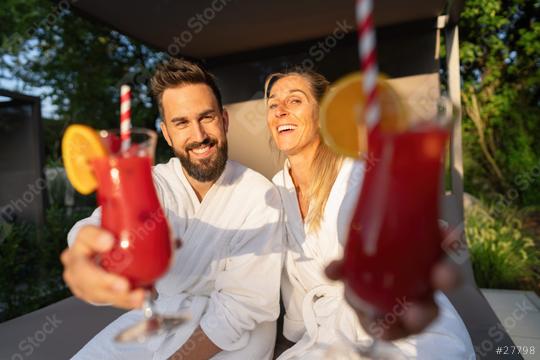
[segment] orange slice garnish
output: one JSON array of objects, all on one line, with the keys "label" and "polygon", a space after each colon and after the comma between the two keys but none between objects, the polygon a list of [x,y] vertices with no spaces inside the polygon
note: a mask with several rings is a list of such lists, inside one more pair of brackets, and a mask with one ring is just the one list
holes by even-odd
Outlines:
[{"label": "orange slice garnish", "polygon": [[[356,72],[344,77],[335,82],[323,98],[321,102],[319,115],[321,131],[323,137],[328,146],[338,153],[347,156],[357,158],[367,150],[367,131],[365,123],[365,97],[362,87],[362,73]],[[397,93],[385,79],[379,78],[377,83],[381,112],[380,126],[382,131],[400,132],[407,129],[407,109]]]},{"label": "orange slice garnish", "polygon": [[93,159],[106,156],[107,152],[101,141],[97,132],[92,128],[88,126],[79,124],[75,124],[69,126],[66,130],[62,140],[62,155],[65,169],[68,179],[76,190],[84,195],[92,193],[97,187],[97,181],[92,169],[91,162]]}]

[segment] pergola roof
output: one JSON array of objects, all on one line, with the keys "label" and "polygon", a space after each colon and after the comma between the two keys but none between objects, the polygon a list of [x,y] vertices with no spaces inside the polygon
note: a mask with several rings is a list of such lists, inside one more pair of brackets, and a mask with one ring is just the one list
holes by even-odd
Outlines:
[{"label": "pergola roof", "polygon": [[[212,58],[318,38],[328,35],[335,29],[337,21],[346,20],[349,24],[354,25],[354,0],[206,0],[202,1],[136,0],[132,1],[124,0],[111,1],[107,0],[80,0],[72,5],[86,16],[100,21],[159,50],[176,52],[180,55],[195,58]],[[437,17],[447,9],[447,0],[375,0],[375,19],[378,27]],[[453,5],[447,10],[452,14],[458,14],[462,4],[462,0],[449,2]],[[181,45],[179,50],[172,45],[176,36]]]}]

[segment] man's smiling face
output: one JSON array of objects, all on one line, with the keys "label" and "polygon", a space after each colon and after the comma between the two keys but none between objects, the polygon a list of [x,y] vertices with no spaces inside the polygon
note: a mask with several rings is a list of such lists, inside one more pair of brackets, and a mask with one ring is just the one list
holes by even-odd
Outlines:
[{"label": "man's smiling face", "polygon": [[205,84],[186,84],[178,87],[166,89],[163,93],[162,98],[164,121],[161,125],[164,136],[167,142],[173,149],[189,176],[201,182],[215,181],[221,174],[225,167],[227,159],[227,143],[226,134],[228,127],[228,116],[226,111],[220,108],[217,100],[210,87]]}]

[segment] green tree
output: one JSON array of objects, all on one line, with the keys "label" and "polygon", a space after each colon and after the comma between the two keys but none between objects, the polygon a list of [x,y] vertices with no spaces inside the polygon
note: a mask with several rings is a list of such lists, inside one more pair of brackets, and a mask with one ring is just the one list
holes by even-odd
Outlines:
[{"label": "green tree", "polygon": [[163,55],[104,26],[87,20],[71,11],[69,1],[53,2],[45,0],[5,0],[0,3],[0,77],[19,80],[25,85],[45,89],[45,96],[50,96],[60,119],[69,122],[87,123],[99,128],[116,127],[119,121],[119,88],[121,83],[131,83],[133,96],[132,103],[132,120],[135,125],[153,128],[158,111],[153,105],[147,87],[150,71]]},{"label": "green tree", "polygon": [[[86,123],[98,128],[119,127],[119,89],[121,84],[128,83],[132,86],[132,121],[135,126],[154,127],[158,112],[149,93],[147,84],[151,71],[164,55],[106,27],[89,21],[71,11],[68,1],[55,2],[46,0],[3,0],[0,4],[0,78],[17,81],[24,86],[42,89],[44,94],[52,99],[59,121],[44,121],[44,134],[48,165],[61,166],[59,140],[66,125],[73,122]],[[66,245],[66,234],[76,220],[89,215],[89,208],[80,208],[81,202],[77,201],[78,209],[72,214],[63,207],[63,188],[47,209],[45,226],[37,228],[27,223],[0,224],[0,321],[31,311],[67,296],[69,292],[62,283],[62,267],[59,260],[60,253]],[[50,186],[48,191],[55,192],[54,187]],[[55,204],[55,199],[60,200],[60,204]]]},{"label": "green tree", "polygon": [[[463,82],[465,174],[465,189],[476,195],[491,197],[497,193],[503,193],[519,206],[540,204],[540,193],[536,190],[540,184],[540,84],[540,24],[538,20],[540,0],[467,0],[460,21],[462,78]],[[519,199],[512,195],[512,190],[518,191]]]}]

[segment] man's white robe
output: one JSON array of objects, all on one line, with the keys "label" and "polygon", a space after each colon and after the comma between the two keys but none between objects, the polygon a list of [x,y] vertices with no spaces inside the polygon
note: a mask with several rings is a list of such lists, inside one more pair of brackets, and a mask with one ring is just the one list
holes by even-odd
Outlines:
[{"label": "man's white robe", "polygon": [[[216,354],[215,359],[271,359],[275,340],[275,321],[279,314],[279,288],[282,260],[282,246],[283,232],[281,199],[275,187],[261,175],[233,161],[228,161],[224,172],[200,202],[184,174],[178,159],[174,158],[167,163],[155,166],[153,172],[156,188],[174,234],[182,240],[182,247],[176,251],[173,265],[165,277],[155,285],[159,295],[156,301],[158,312],[173,313],[187,311],[192,317],[191,321],[172,332],[152,339],[142,344],[119,345],[113,342],[114,336],[121,330],[141,320],[143,315],[140,310],[131,311],[121,316],[97,335],[76,355],[74,359],[166,359],[182,346],[199,325],[212,342],[225,351]],[[86,224],[100,224],[100,213],[98,208],[92,216],[77,223],[68,236],[68,242],[73,242],[79,228]],[[188,349],[196,344],[185,344]]]},{"label": "man's white robe", "polygon": [[[341,282],[331,282],[324,274],[325,267],[332,261],[342,257],[350,220],[357,200],[364,176],[365,164],[347,159],[343,164],[329,195],[320,228],[317,232],[309,232],[301,217],[295,188],[289,172],[289,163],[285,162],[284,169],[272,178],[280,192],[285,210],[286,236],[286,244],[285,267],[282,280],[282,294],[286,312],[284,320],[284,336],[296,344],[280,356],[278,360],[330,358],[326,352],[331,345],[341,341],[338,330],[354,341],[363,341],[370,339],[359,323],[357,317],[352,309],[343,298],[343,286]],[[410,358],[427,359],[468,359],[470,354],[474,354],[468,333],[460,317],[444,294],[437,292],[435,297],[440,309],[439,317],[421,335],[409,337],[394,343]]]}]

